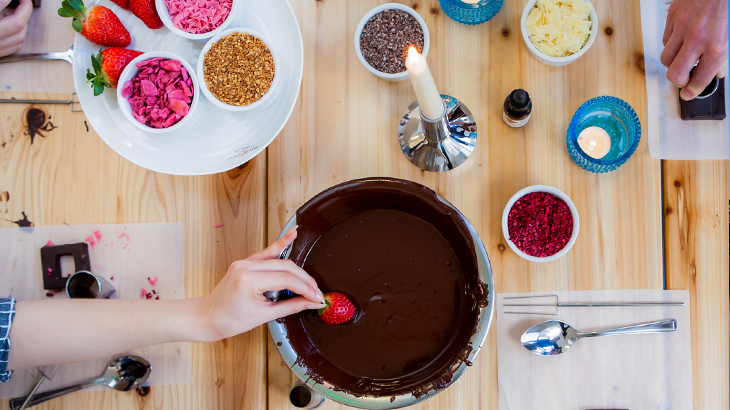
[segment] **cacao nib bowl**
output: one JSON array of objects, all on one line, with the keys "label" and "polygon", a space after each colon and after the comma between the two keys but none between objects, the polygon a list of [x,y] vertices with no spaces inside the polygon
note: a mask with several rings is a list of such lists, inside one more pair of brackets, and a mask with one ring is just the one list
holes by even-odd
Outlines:
[{"label": "cacao nib bowl", "polygon": [[[182,129],[187,124],[191,124],[195,121],[192,119],[197,109],[200,96],[198,79],[192,66],[183,59],[175,54],[161,51],[154,51],[141,54],[130,62],[121,73],[116,90],[118,105],[124,117],[133,125],[137,128],[143,131],[156,134],[160,134]],[[136,64],[155,58],[163,58],[169,60],[178,60],[187,71],[189,77],[192,81],[192,100],[187,114],[176,123],[169,127],[165,128],[155,128],[142,123],[133,116],[131,106],[127,98],[122,96],[123,89],[126,82],[132,80],[140,71]],[[199,116],[195,114],[196,119]]]},{"label": "cacao nib bowl", "polygon": [[425,59],[428,55],[430,44],[430,36],[428,28],[422,17],[412,8],[402,4],[396,3],[388,3],[377,6],[366,13],[360,21],[356,29],[354,37],[354,42],[356,54],[362,65],[370,72],[383,80],[395,82],[406,80],[410,78],[409,72],[406,70],[392,74],[378,70],[369,63],[363,55],[360,42],[363,30],[368,22],[376,15],[387,10],[399,10],[408,13],[417,21],[423,32],[423,49],[422,54]]},{"label": "cacao nib bowl", "polygon": [[358,311],[351,321],[334,326],[324,324],[314,311],[301,312],[268,323],[269,331],[284,361],[301,380],[324,397],[348,406],[367,409],[391,409],[414,405],[436,395],[457,380],[475,360],[486,338],[494,311],[494,287],[490,263],[484,246],[474,228],[456,208],[430,188],[409,181],[389,178],[369,178],[346,182],[323,191],[303,205],[282,229],[282,235],[295,225],[299,225],[297,239],[281,254],[306,270],[317,282],[323,292],[338,291],[348,296]]},{"label": "cacao nib bowl", "polygon": [[[524,188],[511,197],[504,210],[502,218],[502,229],[504,237],[509,247],[519,256],[526,260],[533,262],[548,262],[556,260],[566,254],[572,247],[576,241],[579,230],[579,218],[577,210],[572,200],[565,193],[558,189],[547,185],[535,185]],[[546,193],[551,194],[564,202],[569,209],[572,220],[572,232],[565,246],[557,252],[551,255],[543,257],[532,256],[524,252],[515,244],[510,236],[509,225],[509,218],[510,212],[518,200],[531,193]]]}]

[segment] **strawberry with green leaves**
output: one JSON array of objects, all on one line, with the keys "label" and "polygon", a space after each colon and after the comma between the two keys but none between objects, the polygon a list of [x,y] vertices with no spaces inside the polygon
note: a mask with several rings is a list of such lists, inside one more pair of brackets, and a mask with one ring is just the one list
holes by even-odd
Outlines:
[{"label": "strawberry with green leaves", "polygon": [[96,5],[85,7],[82,0],[63,0],[61,8],[57,9],[60,16],[73,18],[72,25],[73,29],[78,32],[92,42],[103,46],[116,47],[125,47],[130,45],[131,41],[131,37],[128,31],[124,26],[116,15],[107,7]]},{"label": "strawberry with green leaves", "polygon": [[337,292],[330,292],[323,295],[327,306],[327,307],[318,310],[319,317],[326,323],[332,325],[338,325],[347,322],[355,315],[356,309],[352,303],[344,294]]},{"label": "strawberry with green leaves", "polygon": [[92,83],[93,92],[96,97],[103,92],[104,88],[116,88],[121,74],[130,61],[143,53],[139,51],[115,47],[106,49],[100,52],[96,55],[91,55],[92,66],[94,73],[87,69],[87,82]]}]

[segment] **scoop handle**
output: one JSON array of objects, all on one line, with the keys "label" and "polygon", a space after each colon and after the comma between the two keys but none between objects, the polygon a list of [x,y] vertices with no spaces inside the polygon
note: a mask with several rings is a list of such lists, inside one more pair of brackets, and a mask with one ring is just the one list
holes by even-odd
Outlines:
[{"label": "scoop handle", "polygon": [[[61,396],[70,393],[78,391],[94,385],[103,381],[103,378],[98,378],[96,379],[59,389],[38,394],[35,395],[27,406],[30,407]],[[13,410],[19,409],[25,401],[27,396],[11,399],[10,402],[10,408]]]},{"label": "scoop handle", "polygon": [[676,332],[677,328],[677,322],[674,318],[665,320],[652,322],[630,326],[611,329],[600,330],[596,331],[578,332],[578,338],[630,334],[658,333],[671,332]]}]

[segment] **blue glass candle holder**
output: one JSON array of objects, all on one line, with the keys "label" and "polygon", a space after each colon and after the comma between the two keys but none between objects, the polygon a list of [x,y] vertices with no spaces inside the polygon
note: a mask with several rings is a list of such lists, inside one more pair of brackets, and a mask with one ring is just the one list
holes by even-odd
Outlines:
[{"label": "blue glass candle holder", "polygon": [[[587,101],[576,111],[571,120],[567,133],[567,147],[570,154],[575,163],[589,171],[597,173],[603,173],[615,170],[625,163],[633,154],[639,145],[641,134],[641,126],[638,116],[632,107],[626,102],[618,98],[610,96],[600,96]],[[583,130],[593,126],[601,127],[609,135],[611,144],[610,149],[600,160],[587,155],[578,143],[578,137]]]},{"label": "blue glass candle holder", "polygon": [[504,0],[481,0],[477,1],[449,0],[439,0],[442,10],[452,19],[460,23],[473,25],[483,23],[489,20],[496,15],[502,6]]}]

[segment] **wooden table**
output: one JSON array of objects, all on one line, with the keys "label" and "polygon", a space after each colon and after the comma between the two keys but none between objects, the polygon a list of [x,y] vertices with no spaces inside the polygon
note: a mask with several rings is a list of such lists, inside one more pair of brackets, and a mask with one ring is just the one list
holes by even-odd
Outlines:
[{"label": "wooden table", "polygon": [[[231,261],[245,257],[276,238],[284,224],[306,200],[327,187],[356,177],[389,176],[413,180],[435,189],[461,210],[477,229],[491,258],[497,292],[646,288],[688,289],[691,296],[694,409],[728,408],[728,295],[728,161],[661,161],[650,158],[644,129],[639,149],[624,166],[602,176],[584,171],[572,162],[565,147],[565,131],[573,112],[585,101],[598,95],[614,95],[633,105],[643,123],[647,120],[639,2],[598,2],[599,35],[591,49],[575,63],[565,67],[544,66],[529,55],[518,30],[523,1],[507,0],[496,18],[480,26],[459,25],[443,14],[436,0],[404,2],[422,14],[431,32],[430,66],[441,92],[462,99],[476,116],[479,137],[474,155],[457,170],[439,174],[426,173],[411,165],[400,152],[395,133],[397,121],[414,98],[409,82],[391,83],[379,80],[359,64],[351,42],[357,22],[367,10],[385,1],[291,0],[304,37],[305,69],[300,96],[290,121],[267,151],[245,165],[222,174],[197,177],[174,177],[141,169],[115,154],[85,124],[85,115],[68,113],[68,107],[42,106],[58,127],[33,143],[23,133],[22,112],[29,107],[3,105],[0,126],[0,191],[10,191],[10,201],[0,203],[0,217],[16,220],[24,210],[36,225],[159,222],[184,222],[186,231],[186,289],[189,297],[206,295],[219,281]],[[193,345],[193,385],[155,386],[147,397],[108,391],[76,393],[49,403],[39,409],[117,408],[172,409],[290,409],[286,396],[295,379],[268,338],[265,326],[251,332],[216,343]],[[581,215],[581,232],[573,249],[558,261],[544,264],[526,263],[507,248],[499,225],[504,205],[517,190],[532,184],[550,184],[569,194]],[[474,367],[446,391],[416,407],[423,409],[498,409],[496,337],[492,331]],[[524,129],[509,129],[501,120],[501,102],[513,88],[526,88],[533,100],[535,113]],[[30,96],[22,93],[0,92],[0,98]],[[341,408],[330,401],[324,409]],[[0,221],[0,227],[14,226]]]}]

